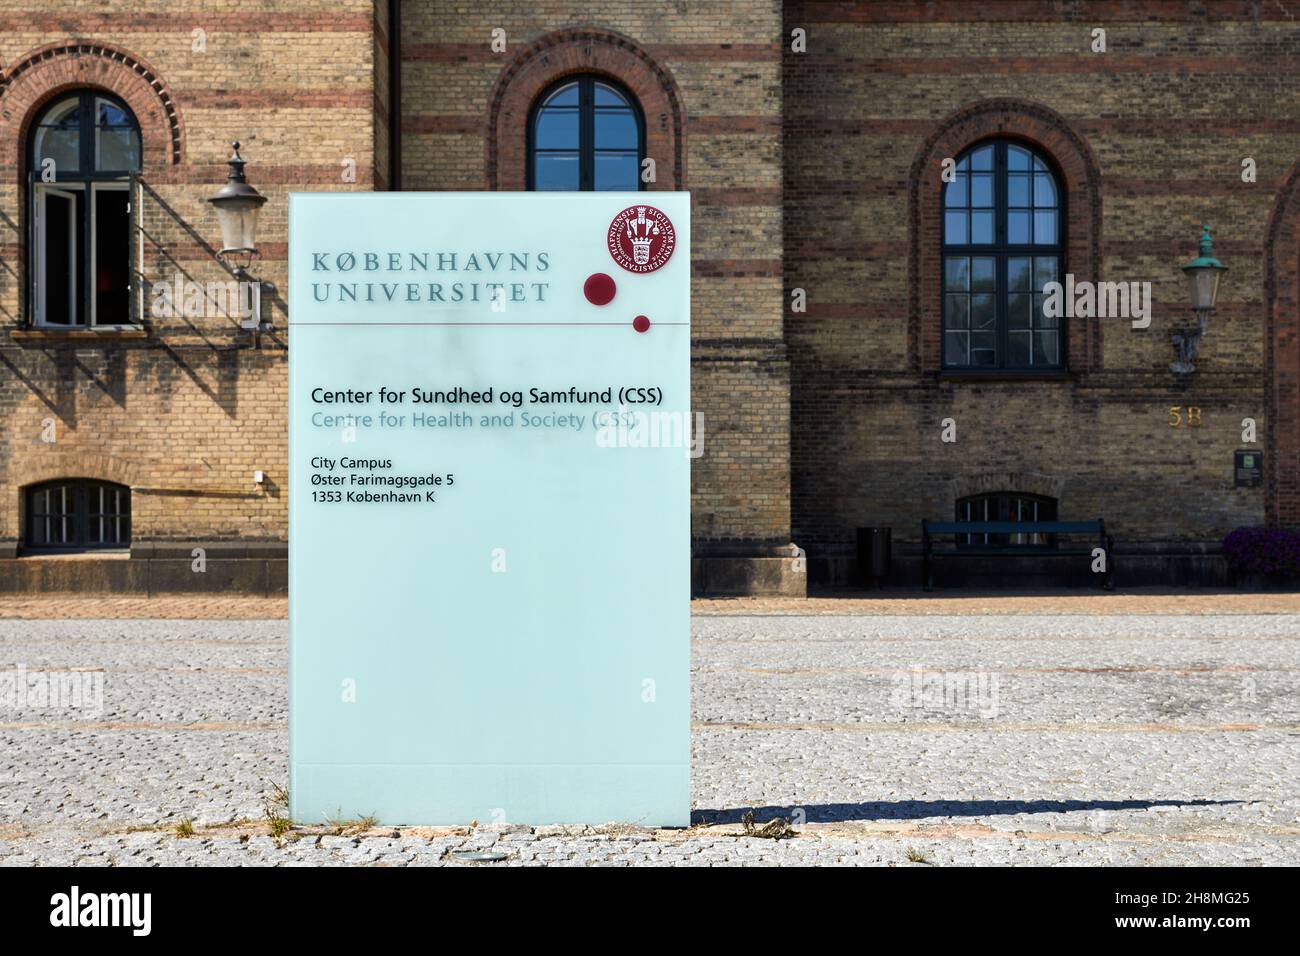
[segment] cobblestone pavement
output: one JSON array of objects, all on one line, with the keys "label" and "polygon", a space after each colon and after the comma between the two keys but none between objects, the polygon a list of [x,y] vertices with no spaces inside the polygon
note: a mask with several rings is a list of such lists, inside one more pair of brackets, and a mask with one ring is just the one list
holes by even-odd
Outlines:
[{"label": "cobblestone pavement", "polygon": [[[281,620],[0,620],[0,670],[103,672],[103,709],[99,714],[0,707],[0,864],[484,864],[461,861],[456,851],[490,848],[508,854],[502,865],[762,864],[831,863],[866,865],[1037,864],[1300,864],[1300,616],[1279,603],[1266,615],[1235,607],[1152,608],[1138,615],[1079,614],[1050,603],[1028,612],[1011,600],[1011,614],[700,614],[694,618],[693,826],[686,830],[502,826],[470,829],[365,829],[359,824],[297,829],[274,838],[264,812],[286,775],[286,624]],[[793,821],[795,836],[781,841],[742,835],[742,815],[751,808],[760,824],[780,815]]]},{"label": "cobblestone pavement", "polygon": [[267,598],[263,597],[210,595],[129,596],[40,595],[24,596],[0,596],[0,619],[287,619],[287,597]]},{"label": "cobblestone pavement", "polygon": [[[1082,591],[1010,595],[1005,592],[953,591],[949,593],[908,591],[853,592],[809,598],[731,598],[697,599],[691,604],[696,615],[916,615],[939,616],[979,614],[1097,614],[1118,615],[1151,614],[1300,614],[1300,593],[1253,593],[1186,590],[1174,591],[1135,589],[1117,593]],[[159,596],[0,595],[0,619],[286,619],[288,598],[196,594]]]}]

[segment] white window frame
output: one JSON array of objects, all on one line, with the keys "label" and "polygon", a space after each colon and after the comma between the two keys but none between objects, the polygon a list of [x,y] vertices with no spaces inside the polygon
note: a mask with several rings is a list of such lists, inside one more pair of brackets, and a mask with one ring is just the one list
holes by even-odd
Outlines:
[{"label": "white window frame", "polygon": [[[80,204],[84,201],[84,193],[54,184],[36,183],[36,219],[35,266],[36,278],[35,317],[37,326],[42,328],[65,329],[85,328],[84,323],[80,322],[77,279],[81,266],[77,238],[77,224]],[[70,217],[68,237],[71,266],[69,277],[69,300],[71,311],[71,321],[67,323],[49,322],[47,296],[48,290],[45,233],[48,216],[47,198],[51,195],[70,200]]]},{"label": "white window frame", "polygon": [[[95,275],[94,265],[97,261],[97,233],[95,221],[97,205],[95,198],[100,191],[119,191],[128,192],[128,234],[122,238],[128,243],[128,251],[131,246],[130,230],[134,227],[134,218],[131,214],[134,196],[130,195],[130,182],[124,181],[96,181],[91,183],[91,205],[89,210],[87,227],[90,231],[91,261],[91,278]],[[117,330],[139,328],[139,326],[131,323],[121,323],[101,325],[97,322],[97,297],[95,289],[90,289],[87,296],[90,303],[90,327],[109,330]],[[128,283],[126,294],[129,298],[134,292],[135,283],[132,278]],[[130,253],[128,252],[128,268],[131,273],[137,272],[136,263],[130,261]]]},{"label": "white window frame", "polygon": [[[86,181],[34,183],[35,196],[34,211],[36,221],[33,268],[35,283],[33,299],[34,327],[52,330],[134,330],[144,327],[138,322],[100,324],[97,320],[97,302],[94,288],[89,289],[84,304],[78,294],[78,279],[86,267],[80,254],[81,244],[77,238],[77,226],[83,215],[82,206],[89,196],[90,207],[85,213],[85,226],[89,231],[91,265],[89,281],[93,282],[97,258],[96,209],[98,194],[103,191],[128,192],[128,230],[136,230],[136,207],[140,190],[132,190],[132,181],[124,180],[91,181],[88,191]],[[70,201],[69,244],[70,272],[69,281],[70,323],[51,321],[49,316],[47,263],[45,237],[49,214],[48,199],[51,194]],[[128,244],[129,276],[126,294],[137,306],[129,314],[141,315],[137,277],[142,270],[143,250],[140,242],[132,242],[130,231],[122,239]]]}]

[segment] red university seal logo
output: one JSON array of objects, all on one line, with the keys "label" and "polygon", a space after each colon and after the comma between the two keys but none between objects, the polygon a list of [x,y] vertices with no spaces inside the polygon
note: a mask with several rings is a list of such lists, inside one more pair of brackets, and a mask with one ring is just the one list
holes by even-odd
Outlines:
[{"label": "red university seal logo", "polygon": [[666,215],[655,207],[638,205],[624,210],[616,216],[610,226],[607,237],[608,250],[615,262],[625,270],[635,273],[647,273],[655,271],[667,263],[674,251],[676,239],[674,227]]}]

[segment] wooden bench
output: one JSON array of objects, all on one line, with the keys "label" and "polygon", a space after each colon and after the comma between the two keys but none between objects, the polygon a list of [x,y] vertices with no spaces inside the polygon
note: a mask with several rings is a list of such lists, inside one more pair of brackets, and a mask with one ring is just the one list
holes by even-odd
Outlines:
[{"label": "wooden bench", "polygon": [[[932,561],[935,556],[994,558],[1027,557],[1050,558],[1072,556],[1086,556],[1091,560],[1094,548],[1099,547],[1105,550],[1105,572],[1098,574],[1106,590],[1113,590],[1114,570],[1113,538],[1106,534],[1103,520],[1099,518],[1091,521],[1074,522],[1052,521],[922,521],[923,567],[923,585],[926,592],[933,589]],[[1091,545],[1066,548],[1024,545],[998,546],[974,544],[956,545],[951,549],[936,551],[934,547],[934,535],[979,535],[983,534],[1092,536],[1096,539]]]}]

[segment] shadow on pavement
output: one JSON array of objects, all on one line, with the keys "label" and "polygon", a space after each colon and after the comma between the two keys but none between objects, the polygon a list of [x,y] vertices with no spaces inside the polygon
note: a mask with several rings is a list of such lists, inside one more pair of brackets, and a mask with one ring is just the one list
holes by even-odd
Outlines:
[{"label": "shadow on pavement", "polygon": [[692,824],[739,824],[745,814],[752,811],[756,822],[762,823],[778,817],[790,819],[800,810],[806,823],[826,823],[855,821],[910,820],[934,817],[971,817],[1041,813],[1142,810],[1159,807],[1192,807],[1234,805],[1248,802],[1239,800],[1019,800],[933,801],[904,800],[890,802],[844,803],[693,810],[691,816]]}]

